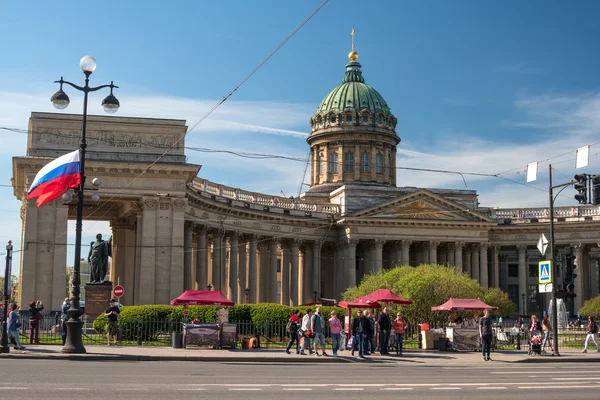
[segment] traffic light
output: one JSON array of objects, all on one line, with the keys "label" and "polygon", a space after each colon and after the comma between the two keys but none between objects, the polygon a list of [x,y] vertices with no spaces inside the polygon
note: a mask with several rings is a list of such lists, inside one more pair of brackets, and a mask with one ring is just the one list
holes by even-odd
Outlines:
[{"label": "traffic light", "polygon": [[574,263],[576,258],[575,254],[573,252],[573,248],[569,247],[565,255],[565,269],[564,286],[566,290],[566,298],[576,298],[575,287],[574,283],[577,276],[574,271],[578,266]]},{"label": "traffic light", "polygon": [[592,177],[591,175],[592,191],[592,203],[595,205],[600,205],[600,175],[593,175]]},{"label": "traffic light", "polygon": [[578,174],[573,177],[578,182],[574,184],[575,191],[576,189],[579,193],[573,197],[581,204],[588,204],[588,174]]}]

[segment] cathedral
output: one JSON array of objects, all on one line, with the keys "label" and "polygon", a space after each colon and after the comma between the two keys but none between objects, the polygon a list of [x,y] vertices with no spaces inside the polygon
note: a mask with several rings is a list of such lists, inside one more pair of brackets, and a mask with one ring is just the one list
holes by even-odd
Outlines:
[{"label": "cathedral", "polygon": [[[102,200],[96,205],[86,196],[85,219],[110,221],[113,237],[110,276],[125,288],[124,304],[166,304],[187,289],[218,290],[237,303],[270,302],[296,306],[323,298],[339,299],[346,288],[359,284],[363,275],[402,265],[434,263],[456,266],[485,287],[498,287],[507,293],[523,315],[546,310],[550,295],[538,293],[538,262],[542,259],[536,245],[542,232],[549,236],[549,208],[484,208],[479,205],[476,190],[455,190],[396,186],[396,150],[402,140],[396,131],[397,120],[390,106],[376,89],[368,85],[353,47],[341,83],[326,95],[310,120],[310,188],[298,198],[287,198],[235,188],[199,177],[201,166],[186,162],[183,139],[159,164],[152,162],[187,131],[185,120],[88,116],[88,151],[85,175],[102,179],[103,185],[97,190]],[[39,298],[56,311],[64,299],[67,220],[75,217],[75,203],[57,200],[38,209],[33,201],[25,200],[26,191],[38,170],[50,160],[77,148],[81,124],[80,115],[33,112],[30,118],[27,155],[13,158],[13,184],[15,196],[22,201],[21,214],[22,221],[20,303]],[[555,207],[554,214],[558,255],[573,247],[578,267],[575,284],[577,295],[570,305],[571,312],[576,312],[586,300],[599,294],[600,206]],[[559,267],[557,281],[562,282]]]}]

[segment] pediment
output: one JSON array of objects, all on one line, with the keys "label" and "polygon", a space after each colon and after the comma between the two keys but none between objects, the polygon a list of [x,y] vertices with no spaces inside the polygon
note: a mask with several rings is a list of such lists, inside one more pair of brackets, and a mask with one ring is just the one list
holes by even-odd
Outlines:
[{"label": "pediment", "polygon": [[447,199],[442,196],[423,189],[416,192],[411,193],[366,209],[356,212],[349,216],[351,218],[378,220],[414,220],[421,221],[425,220],[457,222],[494,222],[491,218],[481,213],[475,211],[463,205]]}]

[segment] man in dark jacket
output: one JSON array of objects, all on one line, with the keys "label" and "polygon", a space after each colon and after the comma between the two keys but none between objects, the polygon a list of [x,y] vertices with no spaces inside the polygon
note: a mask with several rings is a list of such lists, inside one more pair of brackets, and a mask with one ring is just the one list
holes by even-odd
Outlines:
[{"label": "man in dark jacket", "polygon": [[389,316],[389,311],[387,307],[385,307],[382,314],[379,315],[378,323],[380,331],[380,354],[383,355],[389,354],[388,349],[390,334],[391,325],[391,320]]},{"label": "man in dark jacket", "polygon": [[363,340],[364,334],[366,330],[366,319],[362,315],[362,310],[357,310],[357,316],[353,319],[351,332],[353,336],[352,353],[353,357],[355,352],[355,347],[357,347],[359,352],[359,357],[364,359],[363,350]]},{"label": "man in dark jacket", "polygon": [[371,351],[371,343],[374,339],[374,332],[375,321],[371,317],[371,312],[368,310],[364,310],[363,315],[364,322],[365,328],[365,333],[363,337],[363,355],[370,355]]}]

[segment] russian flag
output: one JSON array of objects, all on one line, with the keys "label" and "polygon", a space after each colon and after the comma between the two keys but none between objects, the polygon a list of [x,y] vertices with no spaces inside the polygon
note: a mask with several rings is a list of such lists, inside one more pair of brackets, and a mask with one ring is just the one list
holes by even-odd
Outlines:
[{"label": "russian flag", "polygon": [[41,169],[36,176],[26,196],[27,200],[38,197],[36,202],[39,207],[59,197],[70,189],[79,186],[81,181],[80,167],[79,150],[66,154],[50,162]]}]

